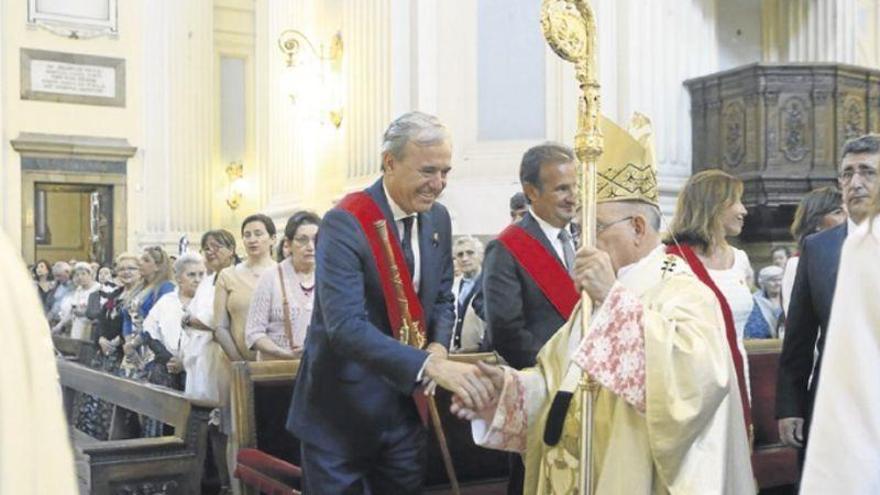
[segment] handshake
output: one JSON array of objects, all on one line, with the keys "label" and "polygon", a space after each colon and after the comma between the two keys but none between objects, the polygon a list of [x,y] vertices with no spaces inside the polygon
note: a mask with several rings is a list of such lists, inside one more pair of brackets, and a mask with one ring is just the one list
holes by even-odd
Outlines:
[{"label": "handshake", "polygon": [[486,410],[495,406],[504,384],[504,372],[500,367],[480,362],[474,364],[458,362],[447,359],[445,348],[436,344],[430,344],[428,350],[432,356],[426,363],[424,376],[429,380],[429,384],[425,387],[425,394],[431,394],[437,385],[453,393],[451,412],[460,418],[468,420],[473,419]]}]

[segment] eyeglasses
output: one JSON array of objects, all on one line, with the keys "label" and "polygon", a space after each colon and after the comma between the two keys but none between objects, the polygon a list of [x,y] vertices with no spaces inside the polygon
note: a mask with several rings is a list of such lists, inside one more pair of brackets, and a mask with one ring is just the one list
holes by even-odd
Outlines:
[{"label": "eyeglasses", "polygon": [[849,169],[845,170],[838,175],[838,177],[842,183],[849,184],[857,174],[866,181],[872,182],[877,178],[878,172],[876,169],[865,167],[861,167],[857,169]]},{"label": "eyeglasses", "polygon": [[629,216],[607,223],[603,224],[603,223],[597,221],[596,226],[596,231],[597,235],[602,232],[606,230],[612,226],[619,223],[630,220],[635,217],[631,216]]},{"label": "eyeglasses", "polygon": [[315,243],[317,238],[305,235],[301,235],[293,238],[293,241],[296,245],[304,247],[311,243]]}]

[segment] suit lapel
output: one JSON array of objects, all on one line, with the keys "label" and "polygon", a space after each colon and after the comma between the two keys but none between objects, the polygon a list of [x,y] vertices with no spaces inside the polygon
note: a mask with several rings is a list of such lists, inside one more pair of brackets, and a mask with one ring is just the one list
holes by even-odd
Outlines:
[{"label": "suit lapel", "polygon": [[400,244],[400,236],[389,204],[388,203],[384,190],[384,189],[381,177],[378,181],[366,189],[366,191],[374,200],[379,206],[386,219],[387,227]]},{"label": "suit lapel", "polygon": [[564,262],[559,257],[555,249],[541,228],[537,220],[532,216],[531,212],[527,212],[524,216],[519,225],[528,232],[531,236],[539,241],[549,253],[552,256],[564,266]]},{"label": "suit lapel", "polygon": [[435,247],[433,243],[433,237],[434,233],[432,217],[430,210],[429,211],[418,215],[419,248],[420,254],[420,268],[419,297],[423,308],[429,307],[428,303],[425,299],[434,283],[435,270],[431,268],[437,265]]},{"label": "suit lapel", "polygon": [[844,222],[841,226],[839,226],[832,241],[833,245],[827,251],[829,254],[830,259],[828,261],[829,266],[832,268],[829,280],[832,282],[832,287],[835,287],[838,273],[842,248],[848,233],[848,223]]}]

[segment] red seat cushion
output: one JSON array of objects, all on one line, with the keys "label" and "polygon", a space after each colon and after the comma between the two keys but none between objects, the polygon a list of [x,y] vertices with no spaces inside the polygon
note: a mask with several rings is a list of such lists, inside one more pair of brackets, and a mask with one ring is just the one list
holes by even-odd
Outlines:
[{"label": "red seat cushion", "polygon": [[293,488],[294,481],[302,477],[302,472],[299,467],[257,449],[245,448],[238,451],[235,476],[247,485],[257,488],[263,493],[271,495],[298,495],[301,493]]}]

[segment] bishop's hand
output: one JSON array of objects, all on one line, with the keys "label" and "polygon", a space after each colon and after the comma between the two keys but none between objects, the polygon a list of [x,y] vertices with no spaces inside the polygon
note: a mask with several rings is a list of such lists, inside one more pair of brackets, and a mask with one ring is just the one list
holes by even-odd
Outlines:
[{"label": "bishop's hand", "polygon": [[607,252],[594,248],[585,246],[577,251],[574,267],[574,281],[579,291],[586,291],[592,300],[598,305],[604,301],[616,280],[615,272],[610,257]]},{"label": "bishop's hand", "polygon": [[483,376],[491,382],[494,394],[494,399],[483,408],[476,408],[468,407],[463,399],[457,395],[453,395],[450,411],[459,418],[465,420],[472,420],[481,417],[489,422],[494,414],[494,408],[503,388],[504,382],[504,373],[503,369],[497,366],[487,364],[481,361],[476,364]]}]

